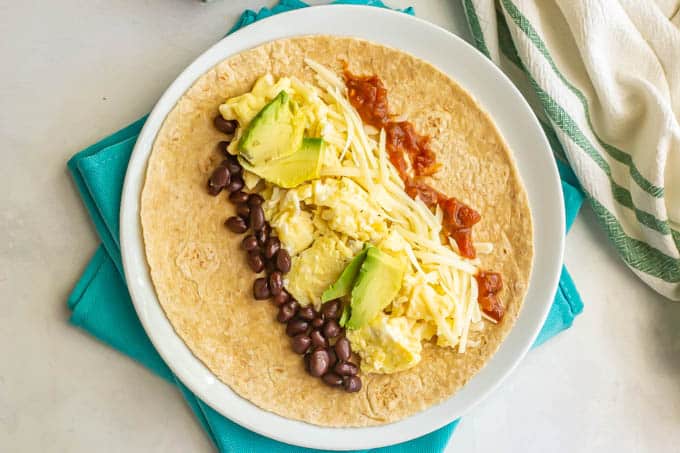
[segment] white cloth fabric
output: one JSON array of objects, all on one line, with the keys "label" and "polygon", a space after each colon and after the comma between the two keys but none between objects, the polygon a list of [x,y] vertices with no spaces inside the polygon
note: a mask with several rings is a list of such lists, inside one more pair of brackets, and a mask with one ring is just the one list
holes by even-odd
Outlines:
[{"label": "white cloth fabric", "polygon": [[556,134],[565,157],[578,179],[591,205],[621,257],[634,272],[655,290],[673,300],[680,300],[680,0],[660,0],[656,3],[637,0],[463,0],[475,44],[508,74],[528,98],[548,132]]}]

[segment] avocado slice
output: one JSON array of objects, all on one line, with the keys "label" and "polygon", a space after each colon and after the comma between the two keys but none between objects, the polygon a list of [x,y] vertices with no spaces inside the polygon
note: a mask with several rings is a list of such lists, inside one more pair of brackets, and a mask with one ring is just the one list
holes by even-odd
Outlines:
[{"label": "avocado slice", "polygon": [[348,329],[359,329],[375,318],[396,296],[401,286],[405,268],[404,263],[373,246],[369,246],[366,251],[366,257],[361,265],[352,290],[350,306],[351,312],[349,320],[345,324]]},{"label": "avocado slice", "polygon": [[240,154],[238,158],[243,168],[272,183],[284,188],[293,188],[306,181],[318,178],[319,177],[325,143],[322,138],[304,138],[298,150],[293,154],[277,159],[271,160],[260,165],[252,165]]},{"label": "avocado slice", "polygon": [[305,124],[305,118],[296,112],[297,107],[285,91],[280,91],[278,95],[262,108],[252,120],[243,133],[238,144],[239,152],[242,157],[254,166],[258,166],[271,160],[278,159],[295,153],[300,147]]},{"label": "avocado slice", "polygon": [[350,309],[349,304],[344,304],[343,307],[343,311],[340,318],[338,322],[340,326],[345,327],[346,324],[350,316]]},{"label": "avocado slice", "polygon": [[325,303],[325,302],[345,296],[350,293],[354,284],[360,268],[364,261],[368,249],[365,248],[355,256],[347,265],[337,280],[328,289],[323,292],[321,300]]}]

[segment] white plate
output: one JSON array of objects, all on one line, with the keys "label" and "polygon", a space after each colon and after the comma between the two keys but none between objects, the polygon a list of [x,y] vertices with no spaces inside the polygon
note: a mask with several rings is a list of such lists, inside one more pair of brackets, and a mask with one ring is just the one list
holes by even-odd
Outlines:
[{"label": "white plate", "polygon": [[[162,96],[143,127],[130,160],[123,191],[121,209],[121,247],[126,279],[138,316],[152,342],[167,364],[185,385],[214,409],[235,422],[258,433],[290,444],[321,449],[363,449],[399,443],[424,435],[460,417],[495,389],[518,363],[532,344],[544,321],[554,296],[561,269],[564,237],[563,202],[555,162],[538,122],[525,101],[513,85],[489,60],[460,38],[427,22],[404,14],[376,8],[334,5],[308,8],[274,16],[249,26],[223,39],[189,65]],[[140,198],[147,161],[157,133],[167,115],[185,91],[203,74],[220,61],[234,54],[275,39],[308,34],[325,34],[360,37],[403,50],[432,63],[455,80],[473,95],[494,120],[513,152],[529,196],[530,207],[534,217],[534,268],[524,306],[515,326],[494,357],[464,388],[444,402],[399,422],[377,427],[340,429],[324,428],[284,418],[262,410],[237,395],[210,372],[191,352],[176,334],[159,304],[151,282],[143,246],[140,221]]]}]

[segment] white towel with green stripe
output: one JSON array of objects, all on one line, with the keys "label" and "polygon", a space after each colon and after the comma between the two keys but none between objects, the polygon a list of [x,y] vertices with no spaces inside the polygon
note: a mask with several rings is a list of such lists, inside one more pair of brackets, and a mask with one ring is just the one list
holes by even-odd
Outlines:
[{"label": "white towel with green stripe", "polygon": [[497,64],[515,83],[527,98],[542,123],[557,157],[568,161],[600,222],[623,261],[648,285],[670,299],[680,301],[680,0],[639,1],[631,0],[462,0],[476,47]]}]

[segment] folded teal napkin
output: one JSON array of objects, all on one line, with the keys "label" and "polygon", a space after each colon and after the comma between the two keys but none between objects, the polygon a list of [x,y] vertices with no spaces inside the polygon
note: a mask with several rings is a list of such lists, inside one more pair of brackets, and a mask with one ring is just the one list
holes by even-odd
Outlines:
[{"label": "folded teal napkin", "polygon": [[[82,328],[102,341],[141,363],[155,373],[178,387],[199,421],[220,451],[227,452],[310,452],[311,450],[280,443],[254,433],[228,420],[213,410],[194,395],[177,379],[158,354],[147,337],[136,315],[124,280],[119,245],[119,211],[122,186],[128,162],[137,137],[147,117],[145,117],[78,153],[69,160],[68,166],[81,197],[94,223],[102,242],[68,299],[68,307],[72,310],[71,323]],[[575,316],[582,311],[583,305],[569,274],[563,269],[557,293],[549,315],[535,344],[539,344],[572,325]],[[420,438],[390,447],[370,450],[376,452],[441,452],[445,447],[458,422],[457,420],[447,426]],[[583,198],[568,167],[560,166],[568,227],[577,214]],[[284,0],[272,8],[257,12],[245,11],[232,31],[267,16],[307,5],[297,0]],[[384,6],[380,1],[351,1],[341,2]],[[412,14],[413,10],[409,8],[405,12]]]}]

